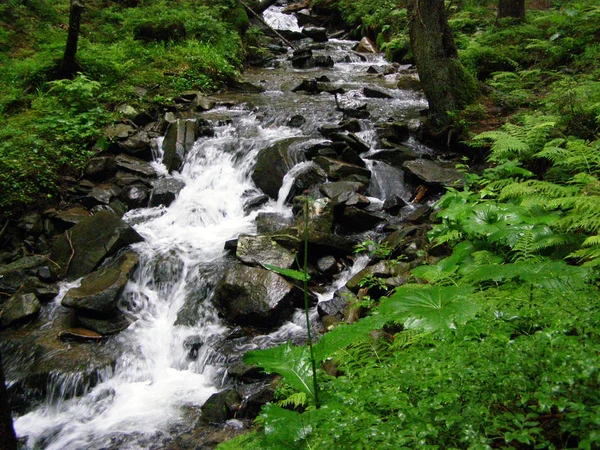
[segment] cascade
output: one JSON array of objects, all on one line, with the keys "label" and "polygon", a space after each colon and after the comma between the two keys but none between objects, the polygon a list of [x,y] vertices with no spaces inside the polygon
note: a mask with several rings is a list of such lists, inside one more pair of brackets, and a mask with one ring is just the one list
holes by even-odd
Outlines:
[{"label": "cascade", "polygon": [[[265,92],[258,94],[221,94],[216,100],[234,107],[220,107],[210,113],[228,120],[214,122],[215,136],[198,138],[187,155],[181,171],[173,175],[186,185],[169,207],[144,208],[131,211],[124,217],[145,239],[132,247],[141,259],[139,267],[122,296],[121,307],[133,324],[111,340],[119,355],[114,366],[99,374],[97,384],[89,386],[76,379],[55,381],[51,393],[41,405],[16,419],[15,425],[18,435],[27,438],[26,448],[52,450],[165,448],[171,437],[192,426],[199,406],[227,384],[227,372],[217,345],[233,329],[220,316],[211,300],[215,287],[232,259],[224,249],[225,243],[241,235],[256,233],[255,219],[259,213],[276,213],[292,217],[291,205],[286,201],[296,176],[312,164],[300,159],[285,178],[278,196],[254,211],[245,208],[244,199],[261,193],[250,178],[260,150],[286,138],[314,139],[323,124],[339,122],[342,116],[332,94],[302,95],[289,92],[302,78],[326,75],[334,86],[345,90],[339,99],[344,107],[367,103],[371,114],[370,119],[360,119],[361,130],[356,134],[371,147],[375,145],[374,123],[386,120],[418,120],[418,111],[427,105],[420,93],[396,89],[393,76],[372,77],[366,74],[366,68],[388,65],[380,55],[357,55],[351,51],[352,41],[331,40],[314,52],[330,56],[336,62],[333,68],[294,69],[284,56],[274,68],[249,70],[245,75],[248,81],[264,88]],[[366,160],[374,175],[367,194],[382,203],[387,197],[398,196],[408,200],[409,193],[405,185],[398,182],[401,172],[384,163]],[[303,314],[299,311],[272,333],[256,336],[245,344],[245,350],[290,341],[301,341],[306,333]],[[326,301],[369,261],[360,257],[335,283],[318,293],[319,301]],[[276,28],[301,29],[274,6],[264,16]],[[360,88],[367,84],[376,86],[390,93],[391,99],[366,98]],[[289,118],[301,114],[306,120],[301,127],[288,126]],[[161,174],[167,174],[158,154],[156,164]],[[60,297],[52,307],[60,309]]]}]

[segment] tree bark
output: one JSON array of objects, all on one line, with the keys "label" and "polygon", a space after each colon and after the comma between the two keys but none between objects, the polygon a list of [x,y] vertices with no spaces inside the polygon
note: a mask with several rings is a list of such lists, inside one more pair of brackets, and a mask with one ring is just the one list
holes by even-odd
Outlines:
[{"label": "tree bark", "polygon": [[429,118],[434,126],[442,128],[449,124],[450,120],[449,112],[458,111],[475,101],[479,93],[476,81],[472,75],[467,72],[458,59],[458,53],[452,33],[448,25],[446,13],[443,0],[409,0],[409,31],[412,50],[420,80],[427,99],[429,103]]},{"label": "tree bark", "polygon": [[498,19],[506,18],[507,17],[519,19],[525,19],[525,7],[524,0],[499,0]]},{"label": "tree bark", "polygon": [[7,450],[16,450],[17,446],[17,443],[13,426],[12,421],[11,413],[8,402],[1,356],[0,354],[0,449]]},{"label": "tree bark", "polygon": [[67,41],[63,58],[60,71],[62,77],[71,77],[78,71],[78,65],[76,60],[76,56],[80,31],[81,18],[84,8],[83,0],[71,0],[70,5],[70,11]]}]

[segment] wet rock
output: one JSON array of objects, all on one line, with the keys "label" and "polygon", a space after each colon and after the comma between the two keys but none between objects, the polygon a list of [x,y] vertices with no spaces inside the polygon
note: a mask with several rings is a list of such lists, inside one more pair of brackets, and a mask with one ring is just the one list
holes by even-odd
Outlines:
[{"label": "wet rock", "polygon": [[43,232],[43,219],[41,214],[37,213],[29,213],[22,216],[19,221],[17,227],[22,230],[26,233],[36,236]]},{"label": "wet rock", "polygon": [[317,264],[317,268],[321,274],[328,276],[333,276],[340,272],[341,268],[340,264],[338,264],[337,259],[329,255],[318,259]]},{"label": "wet rock", "polygon": [[128,319],[119,313],[115,313],[113,317],[100,318],[87,316],[83,313],[79,312],[76,315],[76,323],[87,329],[91,330],[103,336],[107,336],[118,333],[126,329],[131,323]]},{"label": "wet rock", "polygon": [[364,87],[362,91],[363,91],[363,95],[368,98],[388,99],[392,99],[394,97],[393,96],[389,94],[378,89],[376,89],[368,87]]},{"label": "wet rock", "polygon": [[389,278],[400,277],[408,273],[411,267],[409,263],[404,262],[388,261],[385,260],[369,266],[359,272],[347,282],[346,286],[351,292],[357,293],[360,287],[359,285],[360,281],[367,277]]},{"label": "wet rock", "polygon": [[104,338],[104,336],[95,331],[84,328],[79,327],[75,327],[60,332],[57,337],[64,341],[72,340],[77,341],[98,341]]},{"label": "wet rock", "polygon": [[74,225],[82,221],[90,216],[90,212],[86,209],[82,207],[74,207],[64,211],[59,211],[52,215],[52,219],[58,227],[63,228],[69,228]]},{"label": "wet rock", "polygon": [[273,199],[277,199],[279,191],[283,183],[283,179],[286,173],[294,166],[298,159],[298,157],[290,147],[296,142],[298,142],[298,138],[289,138],[277,142],[259,152],[252,177],[252,179],[258,188]]},{"label": "wet rock", "polygon": [[150,163],[141,160],[130,155],[120,154],[115,159],[115,163],[117,167],[125,169],[147,177],[156,177],[156,172]]},{"label": "wet rock", "polygon": [[422,223],[427,220],[431,211],[431,207],[425,204],[413,205],[412,204],[404,207],[400,212],[401,220],[403,221],[415,223]]},{"label": "wet rock", "polygon": [[[26,285],[35,285],[38,279],[33,277],[40,266],[44,265],[48,262],[43,256],[28,256],[17,260],[7,265],[0,266],[0,292],[8,294],[14,294],[19,291]],[[32,292],[31,288],[26,292]]]},{"label": "wet rock", "polygon": [[294,306],[302,303],[302,291],[279,275],[275,273],[262,268],[239,265],[235,265],[228,270],[223,279],[219,282],[214,295],[214,302],[226,319],[235,324],[265,327],[273,327],[290,317]]},{"label": "wet rock", "polygon": [[[58,285],[54,284],[47,285],[49,284],[36,283],[34,287],[34,292],[39,300],[42,302],[47,302],[51,301],[59,294],[59,290]],[[49,275],[49,269],[46,268]]]},{"label": "wet rock", "polygon": [[30,293],[26,294],[18,294],[13,296],[4,304],[0,313],[0,326],[5,327],[25,321],[37,316],[41,308],[41,304],[34,293]]},{"label": "wet rock", "polygon": [[335,316],[331,315],[326,315],[321,318],[321,321],[325,332],[326,332],[330,331],[336,327],[341,323],[341,319]]},{"label": "wet rock", "polygon": [[[358,243],[353,239],[333,234],[331,230],[327,232],[309,228],[308,245],[310,258],[317,258],[328,255],[332,255],[344,257],[352,253],[354,246]],[[299,251],[303,248],[304,240],[304,225],[287,228],[278,232],[270,234],[271,237],[285,247],[295,249]]]},{"label": "wet rock", "polygon": [[318,157],[313,160],[314,162],[324,169],[328,176],[328,178],[334,181],[338,181],[346,177],[353,175],[358,175],[370,178],[371,174],[369,170],[362,167],[351,164],[330,158],[324,157]]},{"label": "wet rock", "polygon": [[291,92],[300,92],[302,91],[311,94],[316,94],[320,93],[318,83],[315,79],[303,79],[297,87],[292,88]]},{"label": "wet rock", "polygon": [[231,388],[211,395],[202,407],[201,406],[203,420],[210,423],[222,423],[229,419],[234,417],[236,412],[240,409],[242,398],[236,390]]},{"label": "wet rock", "polygon": [[359,231],[367,231],[373,229],[376,225],[384,220],[383,218],[371,213],[353,206],[344,207],[342,215],[338,217],[338,221],[341,226],[348,230]]},{"label": "wet rock", "polygon": [[136,254],[132,252],[126,252],[114,262],[95,271],[84,277],[81,283],[80,287],[70,289],[65,296],[62,301],[63,306],[83,311],[96,317],[92,314],[97,313],[101,315],[114,314],[117,310],[117,303],[125,287],[131,276],[137,267],[139,260]]},{"label": "wet rock", "polygon": [[329,55],[318,55],[313,57],[315,67],[321,67],[330,68],[334,66],[334,62],[333,58]]},{"label": "wet rock", "polygon": [[383,73],[383,69],[379,67],[370,65],[372,66],[370,66],[368,67],[366,72],[369,74],[371,74],[378,75]]},{"label": "wet rock", "polygon": [[408,140],[410,136],[410,129],[409,125],[403,122],[393,122],[380,125],[376,128],[377,136],[380,141],[385,140],[394,144],[401,144]]},{"label": "wet rock", "polygon": [[253,418],[258,415],[263,405],[273,400],[275,391],[277,386],[277,379],[248,384],[244,384],[238,387],[238,390],[243,399],[243,405],[237,417],[244,417]]},{"label": "wet rock", "polygon": [[124,171],[120,170],[115,174],[114,181],[118,186],[123,187],[128,185],[141,183],[148,184],[149,181],[137,174]]},{"label": "wet rock", "polygon": [[179,179],[173,178],[160,178],[153,183],[153,188],[151,193],[150,204],[151,207],[160,206],[160,205],[169,206],[177,197],[179,193],[185,186],[185,182]]},{"label": "wet rock", "polygon": [[332,299],[324,301],[318,303],[317,307],[317,311],[320,317],[329,316],[334,316],[343,319],[350,304],[350,300],[353,296],[352,292],[344,287],[336,292]]},{"label": "wet rock", "polygon": [[356,151],[347,146],[342,152],[340,156],[342,161],[361,167],[366,168],[366,164]]},{"label": "wet rock", "polygon": [[234,81],[236,80],[228,82],[227,86],[228,90],[238,93],[261,93],[265,91],[263,87],[255,85],[251,83],[243,81]]},{"label": "wet rock", "polygon": [[379,53],[376,48],[376,45],[367,37],[363,37],[359,43],[354,50],[357,52],[362,53]]},{"label": "wet rock", "polygon": [[366,186],[362,183],[358,182],[346,181],[339,181],[337,182],[327,183],[322,185],[320,189],[322,193],[335,202],[339,203],[338,198],[342,196],[347,196],[352,193],[358,193],[363,191]]},{"label": "wet rock", "polygon": [[129,124],[119,123],[114,125],[109,126],[104,130],[104,134],[109,140],[124,139],[128,138],[132,134],[135,132],[135,128]]},{"label": "wet rock", "polygon": [[265,194],[261,194],[257,195],[254,195],[244,200],[244,211],[249,212],[261,207],[263,205],[269,201],[269,196]]},{"label": "wet rock", "polygon": [[169,172],[180,169],[183,163],[186,154],[192,147],[196,139],[197,123],[194,121],[178,119],[175,123],[170,124],[162,144],[163,156],[162,162]]},{"label": "wet rock", "polygon": [[302,27],[311,26],[320,26],[324,24],[328,19],[326,16],[314,15],[311,12],[307,7],[296,12],[295,15],[298,21],[298,25]]},{"label": "wet rock", "polygon": [[295,260],[295,254],[273,240],[268,236],[264,235],[252,236],[242,235],[238,237],[238,243],[236,251],[236,255],[239,260],[247,264],[256,265],[268,264],[283,268],[291,268]]},{"label": "wet rock", "polygon": [[460,188],[464,186],[464,174],[454,168],[454,163],[450,163],[436,162],[423,159],[408,161],[403,164],[403,168],[410,174],[425,183],[434,186]]},{"label": "wet rock", "polygon": [[311,190],[318,185],[325,182],[327,179],[327,175],[322,168],[314,164],[310,164],[297,174],[288,198],[293,196],[302,194],[303,192]]},{"label": "wet rock", "polygon": [[415,150],[407,146],[400,146],[392,149],[380,150],[369,155],[369,159],[380,161],[382,161],[394,167],[402,167],[405,162],[414,160],[420,158],[422,155]]},{"label": "wet rock", "polygon": [[400,196],[396,195],[390,197],[385,200],[383,205],[383,209],[390,214],[397,215],[403,207],[404,207],[408,204]]},{"label": "wet rock", "polygon": [[102,211],[83,220],[57,239],[52,248],[50,259],[57,264],[50,267],[55,278],[65,278],[73,279],[86,275],[95,269],[106,257],[131,244],[144,240],[132,227],[123,221],[116,214],[106,211]]},{"label": "wet rock", "polygon": [[111,176],[115,173],[116,169],[116,165],[114,161],[114,157],[108,156],[97,156],[99,157],[94,157],[89,160],[85,168],[84,173],[87,177],[94,179],[105,179]]},{"label": "wet rock", "polygon": [[122,190],[119,197],[121,201],[123,201],[130,209],[143,207],[148,204],[149,196],[150,192],[148,187],[143,184],[134,184],[124,187]]},{"label": "wet rock", "polygon": [[96,186],[90,191],[86,197],[82,199],[82,203],[88,207],[92,207],[99,204],[107,205],[120,194],[121,190],[119,187],[114,184],[110,183],[103,183]]},{"label": "wet rock", "polygon": [[259,234],[272,232],[280,230],[287,227],[287,226],[291,225],[291,219],[278,213],[261,212],[257,216],[256,221],[257,231]]},{"label": "wet rock", "polygon": [[290,118],[286,124],[288,127],[299,128],[306,123],[306,120],[304,116],[300,115],[295,115]]},{"label": "wet rock", "polygon": [[301,33],[310,38],[316,42],[328,42],[327,32],[326,28],[314,27],[304,27]]},{"label": "wet rock", "polygon": [[352,132],[347,134],[343,133],[333,133],[329,135],[330,139],[335,142],[341,142],[345,145],[349,147],[357,153],[360,154],[369,151],[370,146]]},{"label": "wet rock", "polygon": [[159,136],[155,132],[152,136],[146,130],[142,130],[136,132],[125,140],[119,142],[118,144],[121,149],[126,153],[148,161],[152,160],[151,139]]},{"label": "wet rock", "polygon": [[297,69],[305,69],[314,67],[314,60],[312,56],[312,51],[309,49],[299,49],[294,51],[291,60],[293,67]]}]

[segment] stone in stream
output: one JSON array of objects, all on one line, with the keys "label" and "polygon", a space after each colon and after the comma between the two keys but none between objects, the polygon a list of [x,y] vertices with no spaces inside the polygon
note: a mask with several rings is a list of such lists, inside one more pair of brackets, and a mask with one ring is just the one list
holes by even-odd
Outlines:
[{"label": "stone in stream", "polygon": [[172,178],[160,178],[153,183],[153,187],[150,198],[150,206],[153,207],[162,205],[169,206],[176,198],[179,193],[185,186],[185,182],[176,178]]},{"label": "stone in stream", "polygon": [[352,164],[330,158],[322,157],[317,157],[313,161],[324,169],[327,174],[329,179],[334,181],[338,181],[350,175],[358,175],[370,178],[372,173],[368,169]]},{"label": "stone in stream", "polygon": [[328,42],[327,32],[326,28],[316,27],[304,27],[301,33],[310,38],[316,42]]},{"label": "stone in stream", "polygon": [[381,150],[374,152],[369,155],[369,159],[377,161],[382,161],[394,167],[401,167],[406,161],[410,161],[421,158],[423,155],[414,149],[406,145],[402,145],[389,149]]},{"label": "stone in stream", "polygon": [[394,97],[393,96],[389,94],[378,89],[376,89],[368,87],[364,87],[362,91],[363,91],[363,95],[368,98],[388,99],[392,99]]},{"label": "stone in stream", "polygon": [[363,37],[359,43],[354,50],[357,52],[362,53],[379,53],[376,48],[375,44],[367,37]]},{"label": "stone in stream", "polygon": [[95,318],[101,318],[104,316],[114,314],[117,310],[117,304],[126,284],[137,267],[139,260],[136,254],[132,252],[126,252],[115,261],[91,273],[83,278],[79,287],[70,289],[65,296],[62,301],[63,306],[83,311]]},{"label": "stone in stream", "polygon": [[115,163],[117,167],[125,169],[147,177],[156,177],[156,171],[149,162],[143,161],[139,159],[129,155],[123,154],[119,154],[115,159]]},{"label": "stone in stream", "polygon": [[295,115],[290,118],[286,124],[286,126],[295,128],[299,128],[306,123],[306,119],[304,116],[300,115]]},{"label": "stone in stream", "polygon": [[342,214],[337,216],[337,222],[345,229],[359,232],[371,230],[379,223],[385,220],[384,218],[354,206],[350,206],[346,205],[343,209]]},{"label": "stone in stream", "polygon": [[402,144],[410,138],[410,129],[409,125],[403,122],[392,122],[390,123],[385,123],[377,126],[376,129],[377,136],[380,141],[385,140],[394,144]]},{"label": "stone in stream", "polygon": [[248,325],[271,328],[276,326],[290,317],[294,308],[300,306],[303,301],[303,295],[301,290],[276,273],[262,268],[236,264],[229,269],[217,286],[214,295],[214,303],[228,321],[235,324]]},{"label": "stone in stream", "polygon": [[305,69],[314,67],[314,60],[312,56],[312,51],[309,49],[299,49],[294,51],[291,58],[292,66],[297,69]]},{"label": "stone in stream", "polygon": [[81,200],[83,204],[89,208],[101,204],[107,205],[121,193],[121,189],[116,185],[112,183],[103,183],[98,185],[97,185]]},{"label": "stone in stream", "polygon": [[2,310],[0,312],[0,327],[7,327],[36,317],[41,309],[41,304],[34,293],[30,293],[26,294],[17,294],[13,296],[2,306]]},{"label": "stone in stream", "polygon": [[166,167],[169,172],[175,171],[180,169],[183,163],[186,154],[192,147],[196,139],[197,133],[197,124],[195,120],[193,121],[178,119],[176,122],[171,124],[168,129],[162,144],[163,156],[162,162]]},{"label": "stone in stream", "polygon": [[129,209],[138,208],[147,206],[150,192],[148,187],[146,185],[139,183],[141,184],[134,184],[125,186],[120,192],[119,199],[125,203]]},{"label": "stone in stream", "polygon": [[266,235],[249,236],[247,235],[239,235],[236,252],[237,258],[245,264],[254,265],[259,265],[268,264],[283,268],[291,268],[295,261],[295,253],[283,247]]},{"label": "stone in stream", "polygon": [[320,186],[320,191],[329,198],[335,201],[341,196],[346,196],[351,193],[358,193],[363,192],[366,186],[362,183],[354,181],[338,181],[324,184]]},{"label": "stone in stream", "polygon": [[357,136],[353,133],[347,133],[349,134],[335,132],[337,133],[332,133],[328,136],[332,141],[337,142],[342,142],[344,145],[349,147],[359,154],[369,151],[370,146]]},{"label": "stone in stream", "polygon": [[235,416],[236,412],[240,409],[242,403],[242,399],[238,392],[235,389],[229,388],[214,394],[212,394],[201,408],[203,421],[211,423],[222,423]]},{"label": "stone in stream", "polygon": [[159,137],[158,133],[149,133],[144,130],[140,130],[131,135],[127,139],[118,142],[118,146],[126,153],[147,161],[152,161],[151,139],[154,138]]},{"label": "stone in stream", "polygon": [[286,228],[292,224],[292,219],[288,217],[278,213],[268,212],[259,212],[256,218],[257,233],[261,234],[264,233],[268,233],[280,230]]},{"label": "stone in stream", "polygon": [[106,211],[101,211],[81,221],[56,240],[52,248],[50,259],[56,263],[51,265],[51,270],[54,277],[60,279],[64,278],[73,279],[86,275],[94,270],[107,257],[115,253],[119,250],[131,244],[144,240],[130,225],[126,223],[113,213]]},{"label": "stone in stream", "polygon": [[460,188],[464,186],[464,174],[454,168],[454,163],[446,162],[438,162],[422,159],[407,161],[402,165],[408,174],[427,184],[432,186]]}]

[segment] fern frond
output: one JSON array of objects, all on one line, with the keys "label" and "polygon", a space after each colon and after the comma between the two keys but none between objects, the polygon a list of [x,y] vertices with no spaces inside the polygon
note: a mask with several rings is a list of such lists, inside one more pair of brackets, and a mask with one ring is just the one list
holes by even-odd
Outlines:
[{"label": "fern frond", "polygon": [[306,393],[302,392],[296,392],[288,397],[276,403],[279,406],[284,408],[288,407],[297,408],[306,406],[308,403],[308,399]]},{"label": "fern frond", "polygon": [[600,244],[600,236],[598,235],[594,235],[596,236],[591,236],[585,239],[583,243],[582,242],[582,247],[588,247],[599,246]]}]

